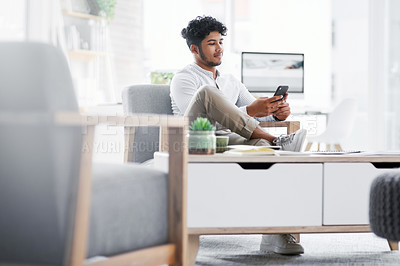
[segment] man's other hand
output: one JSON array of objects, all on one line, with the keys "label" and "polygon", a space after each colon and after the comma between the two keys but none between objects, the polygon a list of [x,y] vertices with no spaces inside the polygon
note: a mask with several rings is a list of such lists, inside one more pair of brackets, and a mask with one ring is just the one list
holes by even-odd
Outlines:
[{"label": "man's other hand", "polygon": [[[281,96],[265,97],[261,97],[257,99],[251,104],[247,106],[247,114],[253,117],[262,117],[271,115],[278,111],[279,111],[280,107],[285,105],[289,105],[285,102],[284,102],[287,96],[286,94],[284,98],[284,99],[279,101],[275,101],[282,98]],[[290,113],[290,107],[289,109],[289,115]],[[283,117],[283,114],[280,116]]]},{"label": "man's other hand", "polygon": [[289,104],[286,102],[281,102],[283,103],[279,106],[278,110],[273,113],[273,114],[277,119],[282,120],[286,120],[291,113],[291,110]]}]

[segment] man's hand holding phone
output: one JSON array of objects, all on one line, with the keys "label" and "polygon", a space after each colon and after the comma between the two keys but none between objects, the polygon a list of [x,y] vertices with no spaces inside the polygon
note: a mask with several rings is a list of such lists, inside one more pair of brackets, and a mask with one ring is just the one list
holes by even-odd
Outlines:
[{"label": "man's hand holding phone", "polygon": [[280,96],[275,96],[271,97],[260,97],[247,107],[247,112],[250,116],[255,117],[262,117],[272,115],[277,111],[285,104],[283,101],[279,101],[283,98]]},{"label": "man's hand holding phone", "polygon": [[279,86],[276,91],[273,97],[261,97],[255,100],[251,105],[247,106],[247,112],[250,116],[255,117],[262,117],[272,115],[274,115],[276,119],[281,120],[285,120],[290,114],[290,109],[289,105],[286,101],[288,94],[287,95],[288,86]]}]

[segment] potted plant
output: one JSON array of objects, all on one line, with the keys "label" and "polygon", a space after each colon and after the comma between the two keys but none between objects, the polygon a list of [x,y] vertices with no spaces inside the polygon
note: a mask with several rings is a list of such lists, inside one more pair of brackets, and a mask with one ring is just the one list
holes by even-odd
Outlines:
[{"label": "potted plant", "polygon": [[117,2],[117,0],[96,0],[99,6],[101,16],[105,17],[108,21],[110,21],[114,18],[115,14],[115,9]]},{"label": "potted plant", "polygon": [[156,72],[151,72],[151,83],[154,84],[166,84],[170,85],[171,82],[174,75],[174,73],[168,72],[160,72],[154,71]]},{"label": "potted plant", "polygon": [[214,154],[216,150],[216,143],[215,128],[210,122],[207,118],[199,117],[194,121],[192,122],[189,128],[189,154]]}]

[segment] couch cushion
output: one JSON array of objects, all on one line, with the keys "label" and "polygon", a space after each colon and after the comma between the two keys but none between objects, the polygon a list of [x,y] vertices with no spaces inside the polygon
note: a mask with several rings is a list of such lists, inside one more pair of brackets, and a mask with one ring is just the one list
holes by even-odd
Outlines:
[{"label": "couch cushion", "polygon": [[95,164],[93,171],[93,183],[91,209],[88,251],[88,257],[99,256],[109,256],[120,253],[139,249],[166,243],[168,238],[168,174],[147,167],[134,164],[115,165],[109,164]]}]

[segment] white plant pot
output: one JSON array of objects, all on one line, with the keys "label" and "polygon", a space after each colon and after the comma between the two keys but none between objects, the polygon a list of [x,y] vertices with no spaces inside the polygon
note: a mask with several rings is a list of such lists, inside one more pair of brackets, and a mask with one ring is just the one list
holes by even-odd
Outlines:
[{"label": "white plant pot", "polygon": [[215,154],[216,150],[216,140],[215,131],[189,131],[189,154]]}]

